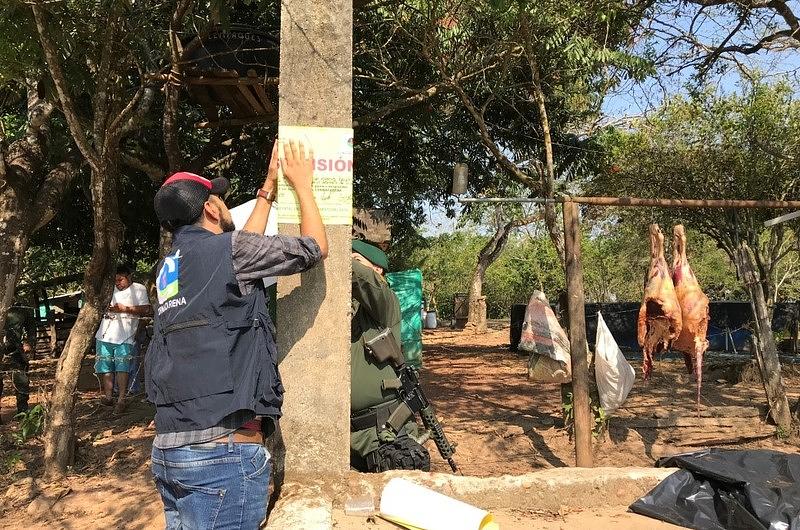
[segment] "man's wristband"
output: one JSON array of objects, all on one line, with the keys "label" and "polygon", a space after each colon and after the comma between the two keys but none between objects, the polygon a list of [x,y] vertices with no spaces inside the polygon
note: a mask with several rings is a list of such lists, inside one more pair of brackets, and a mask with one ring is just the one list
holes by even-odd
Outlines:
[{"label": "man's wristband", "polygon": [[270,190],[265,190],[262,188],[258,188],[256,191],[256,196],[264,199],[268,202],[273,203],[276,198],[276,192],[274,189]]}]

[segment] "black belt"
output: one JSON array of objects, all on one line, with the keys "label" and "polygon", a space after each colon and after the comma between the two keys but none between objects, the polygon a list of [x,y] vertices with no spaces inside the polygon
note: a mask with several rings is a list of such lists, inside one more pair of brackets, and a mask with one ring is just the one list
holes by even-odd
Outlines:
[{"label": "black belt", "polygon": [[400,404],[398,401],[392,401],[387,403],[352,413],[351,414],[351,432],[359,431],[374,427],[379,428],[384,425],[392,413]]}]

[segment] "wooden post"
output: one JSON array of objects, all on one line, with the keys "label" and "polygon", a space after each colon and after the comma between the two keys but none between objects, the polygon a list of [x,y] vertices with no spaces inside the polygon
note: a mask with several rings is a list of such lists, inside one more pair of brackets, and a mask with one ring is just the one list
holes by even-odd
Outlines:
[{"label": "wooden post", "polygon": [[580,224],[577,204],[573,202],[565,202],[563,206],[565,251],[566,257],[566,277],[572,376],[573,403],[576,461],[577,467],[592,467],[592,417],[589,398],[589,372],[588,368],[584,300],[584,287],[581,261],[580,234]]},{"label": "wooden post", "polygon": [[755,321],[753,340],[754,348],[770,410],[770,414],[777,425],[784,433],[788,434],[791,427],[791,414],[781,374],[781,367],[774,338],[771,327],[771,322],[762,287],[753,267],[748,245],[742,241],[737,249],[736,257],[737,267],[750,295],[752,309]]}]

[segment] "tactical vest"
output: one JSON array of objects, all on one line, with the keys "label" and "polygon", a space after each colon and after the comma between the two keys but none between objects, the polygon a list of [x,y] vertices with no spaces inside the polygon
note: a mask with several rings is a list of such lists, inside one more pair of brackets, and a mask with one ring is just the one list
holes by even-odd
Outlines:
[{"label": "tactical vest", "polygon": [[199,227],[189,226],[175,230],[171,253],[163,260],[157,280],[158,304],[155,313],[154,334],[148,349],[146,367],[146,387],[148,400],[156,405],[156,430],[160,433],[203,429],[217,425],[224,417],[238,410],[249,410],[258,415],[280,417],[283,389],[278,370],[273,326],[267,311],[263,282],[254,282],[253,290],[247,296],[241,293],[234,273],[232,259],[231,232],[217,235]]}]

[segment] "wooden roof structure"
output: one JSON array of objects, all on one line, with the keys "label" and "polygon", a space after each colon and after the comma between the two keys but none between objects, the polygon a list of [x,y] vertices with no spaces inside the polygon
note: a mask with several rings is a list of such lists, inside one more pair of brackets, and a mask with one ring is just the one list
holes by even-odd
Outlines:
[{"label": "wooden roof structure", "polygon": [[[219,126],[234,126],[260,122],[277,122],[277,97],[278,77],[261,77],[251,68],[243,77],[237,70],[195,70],[187,73],[184,82],[190,98],[202,107],[208,121],[195,124],[199,129]],[[221,111],[222,107],[227,107],[231,116],[224,117]]]},{"label": "wooden roof structure", "polygon": [[[196,128],[234,127],[255,123],[276,122],[278,118],[277,108],[278,96],[279,44],[277,38],[264,31],[241,25],[233,25],[225,28],[216,27],[205,33],[192,36],[183,43],[178,71],[181,85],[186,91],[190,99],[202,108],[206,119],[195,124]],[[163,73],[149,77],[158,81],[174,82],[175,73]]]}]

